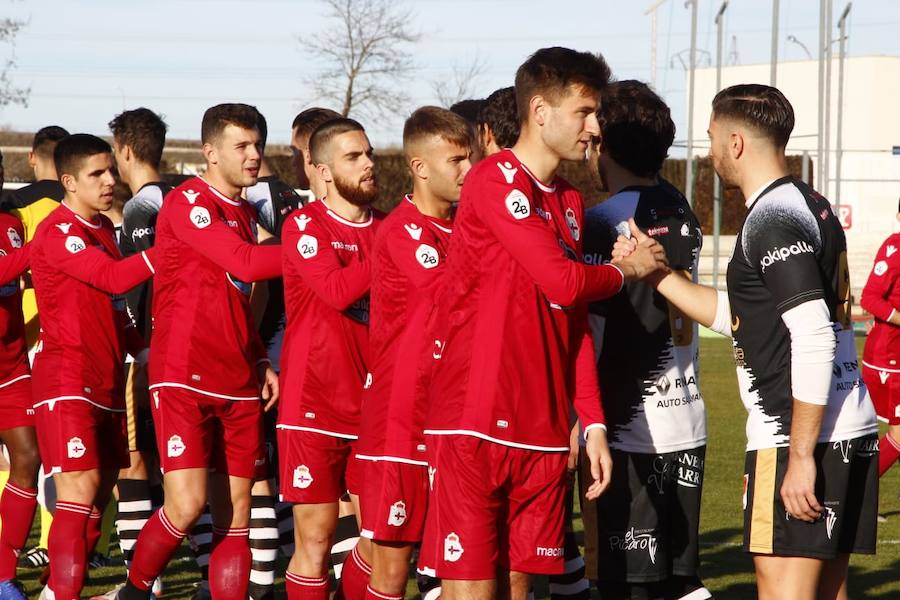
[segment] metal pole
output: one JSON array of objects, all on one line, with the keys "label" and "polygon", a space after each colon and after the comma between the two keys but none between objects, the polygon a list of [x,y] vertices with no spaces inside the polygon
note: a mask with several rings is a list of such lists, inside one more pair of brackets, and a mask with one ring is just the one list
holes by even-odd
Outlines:
[{"label": "metal pole", "polygon": [[689,77],[687,139],[686,173],[685,192],[685,196],[689,206],[693,207],[693,149],[694,91],[696,59],[695,61],[696,47],[697,21],[697,0],[686,0],[685,7],[691,6],[691,40],[689,62]]},{"label": "metal pole", "polygon": [[841,177],[842,169],[843,141],[842,137],[843,105],[844,73],[845,55],[845,47],[847,34],[846,27],[846,21],[852,6],[852,2],[848,2],[838,21],[839,33],[839,63],[838,86],[837,117],[836,148],[835,198],[835,203],[838,208],[842,201]]},{"label": "metal pole", "polygon": [[831,125],[831,111],[832,97],[831,99],[833,54],[832,49],[831,28],[833,20],[833,16],[832,12],[833,4],[832,0],[827,0],[826,25],[826,45],[825,49],[826,55],[825,102],[824,133],[824,152],[822,160],[823,164],[823,177],[819,191],[828,198],[830,195],[830,163],[831,141],[830,137]]},{"label": "metal pole", "polygon": [[651,81],[651,87],[656,87],[657,63],[657,27],[658,23],[657,14],[657,10],[662,3],[667,0],[658,0],[644,11],[644,15],[650,15],[651,19],[651,66],[650,64],[651,73],[650,77]]},{"label": "metal pole", "polygon": [[[722,185],[717,173],[714,170],[713,219],[713,285],[716,289],[719,285],[721,218]],[[721,90],[722,53],[723,47],[723,15],[728,5],[728,0],[724,0],[715,18],[715,23],[717,27],[716,77],[716,91]]]},{"label": "metal pole", "polygon": [[810,183],[810,156],[808,151],[804,149],[802,156],[801,178],[803,182],[809,185]]},{"label": "metal pole", "polygon": [[827,33],[825,25],[825,16],[827,0],[820,0],[820,13],[818,54],[818,120],[817,153],[816,158],[818,163],[816,172],[815,187],[821,189],[821,182],[823,178],[823,171],[824,139],[823,135],[824,123],[824,71],[825,63],[824,59],[825,47],[827,43]]},{"label": "metal pole", "polygon": [[776,85],[777,74],[778,52],[779,8],[779,0],[773,0],[772,30],[771,41],[770,85],[774,88]]}]

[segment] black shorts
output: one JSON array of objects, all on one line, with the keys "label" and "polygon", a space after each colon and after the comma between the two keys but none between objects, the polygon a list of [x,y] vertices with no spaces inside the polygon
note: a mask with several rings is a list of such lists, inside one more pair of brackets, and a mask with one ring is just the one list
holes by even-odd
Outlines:
[{"label": "black shorts", "polygon": [[[157,453],[157,448],[154,424],[151,409],[148,403],[141,400],[141,393],[135,390],[133,363],[125,363],[125,370],[126,379],[125,394],[127,447],[129,452]],[[144,389],[144,399],[148,392]]]},{"label": "black shorts", "polygon": [[[646,454],[611,450],[614,465],[610,488],[596,501],[581,500],[585,534],[585,552],[586,576],[591,580],[640,583],[664,581],[673,575],[691,577],[697,576],[699,561],[698,532],[706,445],[692,449],[660,454]],[[589,463],[582,448],[580,482],[583,497],[587,483],[591,481]]]},{"label": "black shorts", "polygon": [[814,454],[817,470],[815,495],[826,510],[817,522],[810,523],[788,516],[781,498],[780,490],[788,462],[789,447],[761,449],[747,452],[744,480],[744,550],[751,553],[831,559],[840,554],[853,553],[874,554],[876,542],[878,495],[878,438],[876,433],[849,440],[817,444]]}]

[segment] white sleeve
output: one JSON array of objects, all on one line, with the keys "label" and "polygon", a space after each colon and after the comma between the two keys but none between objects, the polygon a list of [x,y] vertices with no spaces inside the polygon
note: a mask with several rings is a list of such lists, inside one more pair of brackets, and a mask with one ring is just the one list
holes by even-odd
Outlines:
[{"label": "white sleeve", "polygon": [[727,293],[726,291],[717,290],[717,300],[715,318],[709,329],[726,337],[732,337],[730,305]]},{"label": "white sleeve", "polygon": [[792,395],[797,400],[812,404],[826,405],[831,387],[836,340],[828,308],[824,300],[820,299],[803,303],[787,311],[781,317],[791,334],[791,369]]}]

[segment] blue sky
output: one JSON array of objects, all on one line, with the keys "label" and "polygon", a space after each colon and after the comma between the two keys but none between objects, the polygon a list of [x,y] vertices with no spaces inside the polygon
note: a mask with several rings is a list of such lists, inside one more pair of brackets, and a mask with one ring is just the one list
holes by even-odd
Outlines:
[{"label": "blue sky", "polygon": [[[0,108],[0,127],[29,131],[53,122],[74,131],[107,134],[106,123],[124,108],[146,106],[165,115],[172,138],[198,138],[201,115],[208,106],[225,101],[242,101],[257,105],[267,117],[272,142],[287,142],[291,120],[298,110],[316,102],[305,82],[323,67],[303,50],[302,39],[329,25],[322,3],[311,0],[0,0],[4,13],[29,21],[16,40],[14,83],[31,87],[30,105]],[[410,109],[437,101],[431,82],[452,76],[454,65],[464,68],[477,58],[487,66],[472,88],[478,97],[511,83],[515,69],[534,49],[552,44],[603,52],[617,77],[650,80],[650,19],[641,14],[653,1],[495,0],[406,0],[414,15],[412,26],[423,34],[412,50],[418,70],[404,85]],[[675,56],[689,47],[690,13],[682,0],[668,0],[659,8],[657,88],[670,104],[680,132],[685,122],[685,73]],[[893,0],[855,0],[851,14],[849,49],[850,55],[900,54],[900,2]],[[732,0],[726,15],[726,56],[735,47],[740,64],[768,62],[770,50],[771,0]],[[793,34],[816,55],[819,3],[814,0],[781,0],[780,60],[805,59],[804,50],[784,39]],[[699,0],[697,47],[715,55],[714,14],[721,0]],[[366,124],[377,147],[398,143],[405,113]],[[834,7],[834,20],[847,3],[837,0]],[[0,46],[0,58],[10,55],[8,45]]]}]

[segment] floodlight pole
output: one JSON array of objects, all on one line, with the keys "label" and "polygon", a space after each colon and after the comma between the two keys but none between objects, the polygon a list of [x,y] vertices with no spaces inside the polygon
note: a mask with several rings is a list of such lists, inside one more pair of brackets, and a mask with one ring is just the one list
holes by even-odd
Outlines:
[{"label": "floodlight pole", "polygon": [[815,187],[822,191],[823,172],[824,138],[823,136],[824,120],[825,80],[825,47],[828,43],[828,29],[825,24],[826,6],[829,0],[820,0],[819,21],[818,66],[818,121],[817,144],[817,154],[816,158],[818,162],[815,183]]},{"label": "floodlight pole", "polygon": [[[714,257],[713,270],[713,286],[718,289],[719,281],[719,271],[721,219],[722,185],[717,173],[714,171],[713,219],[713,253]],[[723,48],[723,15],[728,6],[728,0],[724,0],[715,18],[715,22],[717,29],[716,78],[716,91],[721,90],[722,54]]]},{"label": "floodlight pole", "polygon": [[693,134],[695,81],[697,22],[697,0],[686,0],[684,7],[691,6],[691,38],[689,62],[688,120],[687,127],[687,146],[686,169],[685,196],[689,206],[693,207]]},{"label": "floodlight pole", "polygon": [[651,18],[651,57],[650,73],[651,87],[656,88],[657,62],[657,9],[667,0],[658,0],[644,11],[645,16],[649,15]]},{"label": "floodlight pole", "polygon": [[830,137],[831,127],[831,97],[833,62],[832,39],[831,40],[832,12],[833,4],[832,0],[827,0],[826,17],[826,35],[825,44],[826,61],[825,68],[826,72],[825,83],[825,101],[824,134],[823,177],[822,181],[823,187],[819,189],[821,193],[827,197],[830,195],[830,161],[831,141]]},{"label": "floodlight pole", "polygon": [[839,35],[839,63],[838,86],[837,117],[836,147],[835,202],[836,207],[840,207],[842,200],[841,187],[843,144],[842,133],[843,111],[844,69],[845,61],[847,32],[846,27],[846,22],[852,6],[852,2],[848,2],[838,21]]},{"label": "floodlight pole", "polygon": [[771,52],[770,75],[770,86],[776,87],[778,55],[778,46],[779,16],[780,4],[779,0],[773,0],[772,30],[771,39]]}]

